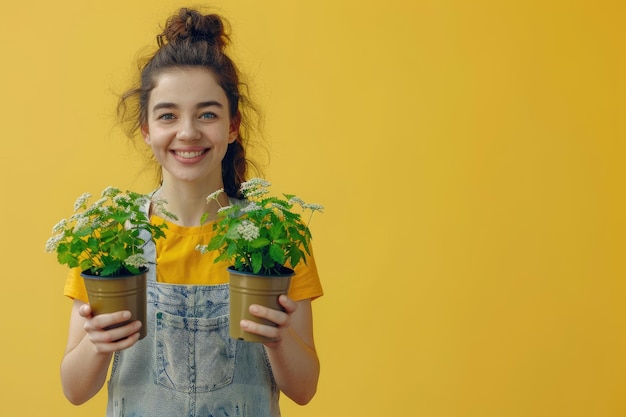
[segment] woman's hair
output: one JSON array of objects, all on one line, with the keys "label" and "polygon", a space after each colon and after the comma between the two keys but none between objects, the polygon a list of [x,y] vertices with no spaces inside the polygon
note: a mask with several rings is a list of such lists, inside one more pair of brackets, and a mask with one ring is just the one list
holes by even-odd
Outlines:
[{"label": "woman's hair", "polygon": [[[230,40],[225,26],[227,22],[217,14],[203,14],[196,10],[185,8],[181,8],[177,13],[169,17],[162,32],[157,37],[158,49],[143,63],[139,63],[140,77],[137,86],[125,92],[120,98],[118,105],[118,115],[129,137],[135,137],[147,120],[148,111],[147,107],[149,98],[159,75],[168,70],[200,67],[209,70],[214,76],[228,98],[230,120],[239,121],[239,134],[236,140],[229,145],[222,163],[222,173],[225,192],[232,197],[240,197],[240,184],[244,181],[250,164],[255,164],[246,157],[247,134],[254,115],[259,114],[247,94],[247,86],[240,81],[240,74],[234,62],[225,52]],[[163,179],[159,170],[159,182]]]}]

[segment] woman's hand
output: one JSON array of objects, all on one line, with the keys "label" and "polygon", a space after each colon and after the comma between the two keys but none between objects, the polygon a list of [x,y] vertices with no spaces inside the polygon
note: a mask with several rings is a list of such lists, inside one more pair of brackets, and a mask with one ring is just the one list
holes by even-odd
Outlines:
[{"label": "woman's hand", "polygon": [[101,353],[111,353],[132,347],[139,339],[139,331],[143,324],[137,320],[131,322],[123,326],[106,330],[106,328],[126,321],[130,319],[131,313],[127,311],[121,311],[113,313],[101,314],[94,316],[89,304],[83,304],[79,309],[80,316],[85,319],[83,327],[90,342],[94,345],[96,352]]},{"label": "woman's hand", "polygon": [[134,321],[118,328],[106,330],[104,328],[130,320],[130,315],[129,311],[124,311],[94,316],[90,305],[75,298],[72,308],[67,346],[61,365],[61,380],[64,393],[70,402],[77,405],[85,402],[98,393],[105,383],[110,365],[114,352],[125,349],[135,344],[139,338],[138,332],[142,324],[138,321]]},{"label": "woman's hand", "polygon": [[279,296],[278,301],[285,309],[286,311],[276,310],[260,305],[254,304],[249,307],[249,311],[253,316],[265,319],[275,323],[277,327],[257,323],[247,320],[241,320],[240,324],[243,330],[248,332],[267,337],[273,341],[264,343],[269,348],[279,346],[285,337],[291,324],[292,316],[296,311],[298,304],[284,294]]}]

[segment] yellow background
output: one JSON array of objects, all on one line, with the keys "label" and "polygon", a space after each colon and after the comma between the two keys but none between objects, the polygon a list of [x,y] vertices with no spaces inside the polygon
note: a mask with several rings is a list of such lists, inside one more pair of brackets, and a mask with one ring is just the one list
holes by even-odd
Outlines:
[{"label": "yellow background", "polygon": [[[272,158],[267,173],[275,188],[327,206],[326,213],[313,218],[314,242],[326,295],[315,303],[316,337],[323,368],[317,397],[305,408],[282,399],[284,416],[626,416],[625,196],[626,112],[625,5],[623,1],[474,0],[300,1],[215,1],[232,24],[236,56],[266,117],[265,141]],[[62,395],[57,371],[65,343],[70,302],[61,295],[66,271],[43,249],[53,224],[68,214],[76,197],[85,191],[98,192],[107,185],[148,191],[150,174],[143,174],[140,158],[114,124],[115,93],[127,86],[137,50],[152,44],[159,25],[182,2],[166,0],[40,1],[3,4],[0,31],[0,163],[2,236],[0,410],[0,416],[91,416],[104,414],[105,391],[81,408],[70,405]]]}]

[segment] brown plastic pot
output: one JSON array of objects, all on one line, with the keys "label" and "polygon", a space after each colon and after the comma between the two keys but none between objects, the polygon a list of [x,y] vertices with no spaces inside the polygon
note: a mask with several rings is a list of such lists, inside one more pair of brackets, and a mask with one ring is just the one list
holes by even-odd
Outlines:
[{"label": "brown plastic pot", "polygon": [[230,274],[230,337],[248,342],[271,342],[269,338],[244,331],[239,324],[243,319],[266,325],[277,326],[273,322],[253,316],[249,311],[250,305],[256,304],[284,311],[278,300],[280,294],[287,294],[294,271],[289,268],[283,267],[281,275],[271,276],[238,271],[231,266],[228,270]]},{"label": "brown plastic pot", "polygon": [[131,318],[127,321],[107,328],[114,328],[122,326],[136,320],[141,321],[142,325],[140,332],[140,339],[143,339],[147,334],[147,313],[146,284],[147,270],[139,275],[117,276],[111,276],[105,277],[90,275],[85,272],[81,273],[86,287],[91,308],[94,315],[109,313],[126,310],[131,312]]}]

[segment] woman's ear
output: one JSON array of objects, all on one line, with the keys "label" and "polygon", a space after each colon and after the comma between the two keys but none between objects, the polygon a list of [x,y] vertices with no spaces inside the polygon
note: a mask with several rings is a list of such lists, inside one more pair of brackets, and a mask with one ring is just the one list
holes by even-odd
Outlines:
[{"label": "woman's ear", "polygon": [[147,124],[143,124],[140,129],[142,135],[145,143],[150,144],[150,140],[148,127]]},{"label": "woman's ear", "polygon": [[239,135],[239,132],[241,120],[241,115],[239,112],[231,119],[230,123],[229,134],[229,142],[227,143],[231,143],[235,142]]}]

